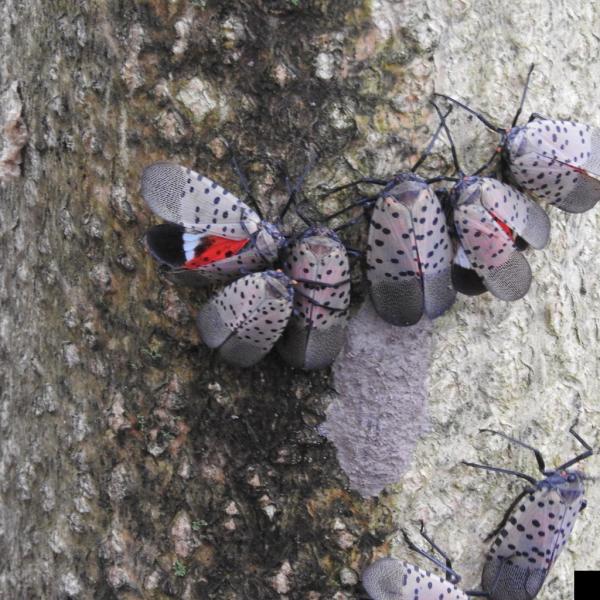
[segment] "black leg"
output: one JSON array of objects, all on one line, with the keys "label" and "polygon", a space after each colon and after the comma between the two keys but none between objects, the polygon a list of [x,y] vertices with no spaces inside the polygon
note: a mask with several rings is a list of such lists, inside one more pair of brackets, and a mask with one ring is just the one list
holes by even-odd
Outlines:
[{"label": "black leg", "polygon": [[335,193],[342,190],[362,184],[368,184],[384,186],[388,184],[388,181],[376,178],[362,178],[348,183],[331,189],[327,191],[323,197],[326,197]]},{"label": "black leg", "polygon": [[446,565],[449,571],[452,571],[452,562],[448,556],[434,541],[427,533],[425,530],[424,522],[421,519],[420,524],[420,534],[430,545],[433,549],[445,559]]},{"label": "black leg", "polygon": [[420,157],[411,169],[411,172],[415,172],[418,168],[427,158],[430,155],[434,145],[438,138],[441,131],[444,127],[444,122],[445,120],[453,110],[453,106],[450,106],[446,113],[443,117],[434,134],[423,152]]},{"label": "black leg", "polygon": [[563,470],[589,457],[593,454],[593,449],[580,435],[576,433],[572,426],[569,431],[586,450],[586,451],[578,455],[572,459],[559,466],[557,470]]},{"label": "black leg", "polygon": [[292,203],[296,203],[296,198],[300,193],[306,177],[314,165],[315,159],[311,158],[301,174],[296,181],[293,186],[290,186],[289,179],[290,178],[286,177],[286,184],[289,196],[288,200],[279,215],[279,221],[281,221],[287,212]]},{"label": "black leg", "polygon": [[439,108],[435,102],[430,101],[437,113],[440,120],[442,126],[448,138],[451,149],[452,156],[456,174],[462,177],[462,171],[459,164],[456,149],[451,135],[449,129],[446,124],[445,119],[441,112]]},{"label": "black leg", "polygon": [[426,183],[430,184],[439,182],[444,181],[445,181],[456,183],[461,180],[460,179],[456,177],[441,176],[437,176],[433,178],[431,178],[426,180]]},{"label": "black leg", "polygon": [[537,480],[531,476],[523,473],[507,469],[481,464],[473,463],[465,461],[462,461],[462,463],[468,466],[481,469],[499,473],[512,475],[525,480],[531,484],[535,486],[537,485]]},{"label": "black leg", "polygon": [[348,211],[360,206],[365,207],[374,202],[379,198],[379,195],[370,196],[364,197],[357,201],[344,208],[337,211],[323,218],[322,222],[326,222],[343,214]]},{"label": "black leg", "polygon": [[[405,530],[401,530],[405,541],[409,548],[415,552],[426,558],[438,566],[446,572],[446,577],[448,581],[455,585],[460,582],[461,578],[453,569],[439,560],[434,556],[426,552],[415,545],[409,537]],[[444,554],[442,555],[446,558]]]},{"label": "black leg", "polygon": [[494,152],[488,161],[482,166],[473,173],[472,176],[477,176],[489,167],[496,159],[500,154],[502,150],[502,146],[498,146],[494,151]]},{"label": "black leg", "polygon": [[295,211],[298,216],[308,227],[312,227],[316,224],[307,216],[301,211],[300,207],[296,205],[295,207]]},{"label": "black leg", "polygon": [[246,177],[242,171],[237,161],[233,152],[230,147],[231,156],[230,163],[234,171],[238,177],[241,187],[244,193],[244,202],[251,200],[253,205],[261,220],[265,220],[256,201],[251,192],[249,183]]},{"label": "black leg", "polygon": [[356,224],[365,218],[367,217],[364,213],[359,216],[355,218],[351,219],[345,223],[333,229],[333,231],[337,232],[352,226]]},{"label": "black leg", "polygon": [[530,122],[536,119],[545,120],[548,118],[538,113],[531,113],[530,118],[529,116],[528,122]]},{"label": "black leg", "polygon": [[493,124],[486,118],[482,115],[461,102],[451,97],[444,94],[434,93],[435,96],[441,97],[459,106],[468,112],[473,115],[479,120],[487,127],[497,133],[504,134],[506,130]]},{"label": "black leg", "polygon": [[538,468],[542,474],[545,474],[546,472],[545,462],[541,453],[539,450],[521,441],[507,435],[501,432],[489,429],[481,429],[480,431],[494,434],[502,437],[508,440],[533,452],[536,458]]}]

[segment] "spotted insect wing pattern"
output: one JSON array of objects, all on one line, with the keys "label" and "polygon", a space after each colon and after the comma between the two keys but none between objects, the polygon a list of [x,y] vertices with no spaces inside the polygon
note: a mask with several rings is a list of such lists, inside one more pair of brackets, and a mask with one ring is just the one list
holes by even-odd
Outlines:
[{"label": "spotted insect wing pattern", "polygon": [[[142,176],[142,194],[151,211],[170,223],[150,228],[146,237],[148,249],[155,259],[173,269],[169,276],[175,281],[198,285],[227,281],[247,271],[255,271],[265,268],[276,259],[283,237],[275,226],[263,223],[255,212],[235,196],[211,180],[187,168],[167,162],[158,162],[146,168]],[[208,260],[199,261],[204,253]]]},{"label": "spotted insect wing pattern", "polygon": [[[183,267],[184,261],[165,263],[171,268],[167,273],[167,277],[176,283],[187,285],[202,287],[209,284],[228,282],[244,273],[260,271],[269,267],[277,259],[279,248],[280,238],[272,235],[267,229],[261,228],[237,254],[228,254],[221,259],[192,269]],[[159,232],[161,241],[154,244],[148,244],[151,252],[159,244],[163,244],[165,240],[163,233]],[[148,240],[154,231],[165,226],[159,225],[150,229],[148,233]],[[165,253],[154,256],[160,262],[164,262]]]},{"label": "spotted insect wing pattern", "polygon": [[[504,523],[486,556],[482,579],[482,589],[490,593],[491,600],[530,600],[535,597],[541,588],[550,569],[567,542],[578,514],[586,505],[582,475],[573,471],[568,471],[561,474],[554,474],[538,483],[537,488],[525,494]],[[573,483],[568,481],[569,476],[576,479]]]},{"label": "spotted insect wing pattern", "polygon": [[372,600],[432,600],[465,600],[469,597],[456,586],[439,575],[421,569],[409,563],[393,558],[383,558],[375,561],[363,572],[362,579],[363,586]]},{"label": "spotted insect wing pattern", "polygon": [[370,223],[366,260],[372,300],[379,315],[385,320],[395,325],[413,325],[425,314],[431,318],[441,315],[453,304],[456,294],[451,283],[452,246],[446,221],[439,199],[425,181],[411,173],[395,179],[376,201]]},{"label": "spotted insect wing pattern", "polygon": [[307,231],[289,250],[284,263],[284,271],[289,277],[297,282],[295,288],[294,311],[284,335],[277,346],[279,352],[285,360],[295,367],[306,369],[320,369],[329,366],[338,354],[344,342],[350,298],[349,262],[345,247],[333,231],[325,228],[315,228]]},{"label": "spotted insect wing pattern", "polygon": [[470,177],[458,184],[452,194],[454,227],[458,238],[471,267],[482,279],[487,289],[499,299],[510,301],[523,297],[529,289],[532,277],[530,265],[514,243],[515,236],[521,237],[534,248],[542,248],[548,243],[550,223],[545,211],[517,190],[494,179],[488,178]]},{"label": "spotted insect wing pattern", "polygon": [[511,177],[517,185],[537,199],[544,199],[566,212],[579,213],[591,209],[600,198],[600,130],[577,122],[545,119],[534,119],[524,126],[515,128],[509,133],[505,146],[505,156]]},{"label": "spotted insect wing pattern", "polygon": [[204,343],[211,348],[218,348],[218,355],[228,363],[245,368],[254,365],[268,353],[283,333],[292,311],[293,292],[288,278],[282,272],[266,271],[245,276],[228,285],[203,306],[197,317],[197,325]]}]

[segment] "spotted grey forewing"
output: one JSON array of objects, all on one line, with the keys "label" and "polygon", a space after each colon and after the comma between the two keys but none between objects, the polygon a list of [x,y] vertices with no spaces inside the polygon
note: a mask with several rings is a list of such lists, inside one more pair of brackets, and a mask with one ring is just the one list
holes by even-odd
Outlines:
[{"label": "spotted grey forewing", "polygon": [[362,575],[363,586],[372,600],[412,600],[416,597],[420,600],[467,600],[468,596],[456,586],[439,575],[421,569],[407,562],[390,557],[378,559],[366,568]]},{"label": "spotted grey forewing", "polygon": [[158,162],[146,168],[142,176],[142,195],[154,213],[171,223],[155,226],[149,230],[146,237],[148,249],[155,259],[171,268],[170,276],[173,280],[200,285],[207,283],[229,280],[245,272],[264,268],[277,258],[278,249],[284,239],[275,226],[263,223],[255,212],[235,196],[208,178],[182,166],[166,162]]},{"label": "spotted grey forewing", "polygon": [[[578,514],[585,506],[584,489],[582,477],[578,472],[571,471],[560,474],[554,474],[539,482],[536,488],[524,494],[504,523],[487,554],[482,577],[482,589],[490,593],[491,600],[527,600],[535,597],[542,586],[550,569],[564,547],[571,532]],[[575,483],[571,483],[566,479],[570,475],[576,477]]]},{"label": "spotted grey forewing", "polygon": [[350,296],[349,263],[346,249],[335,233],[329,229],[321,227],[309,229],[290,247],[284,261],[284,272],[295,281],[294,311],[287,328],[276,348],[285,360],[293,366],[304,369],[320,369],[329,366],[338,354],[344,342]]},{"label": "spotted grey forewing", "polygon": [[371,298],[378,313],[385,320],[396,325],[411,325],[416,323],[424,313],[433,318],[443,314],[453,303],[456,295],[451,283],[452,246],[446,221],[439,199],[425,181],[411,173],[396,178],[382,193],[375,203],[370,224],[366,258],[368,279],[370,283]]},{"label": "spotted grey forewing", "polygon": [[[547,243],[549,231],[549,220],[538,211],[539,207],[515,190],[490,178],[468,177],[459,183],[452,191],[453,217],[456,234],[472,269],[481,277],[486,288],[495,296],[503,300],[512,301],[523,297],[529,289],[532,278],[531,267],[515,243],[514,235],[526,235],[530,244],[541,247]],[[511,225],[520,231],[513,231]],[[503,218],[509,219],[509,224]]]},{"label": "spotted grey forewing", "polygon": [[515,128],[510,131],[504,146],[504,156],[512,178],[517,185],[535,198],[546,200],[564,211],[578,213],[591,209],[600,200],[600,130],[587,125],[571,121],[554,120],[538,118],[530,121],[527,125]]},{"label": "spotted grey forewing", "polygon": [[197,319],[197,323],[203,342],[211,348],[216,348],[220,357],[225,361],[235,366],[246,367],[254,365],[268,353],[283,333],[292,311],[293,301],[293,291],[288,278],[282,273],[274,271],[267,271],[247,275],[231,283],[207,302],[200,310]]},{"label": "spotted grey forewing", "polygon": [[243,202],[215,182],[185,167],[167,162],[157,162],[144,169],[141,182],[142,194],[147,204],[155,214],[165,220],[191,230],[197,233],[224,236],[234,239],[244,239],[256,231],[260,222],[259,216]]}]

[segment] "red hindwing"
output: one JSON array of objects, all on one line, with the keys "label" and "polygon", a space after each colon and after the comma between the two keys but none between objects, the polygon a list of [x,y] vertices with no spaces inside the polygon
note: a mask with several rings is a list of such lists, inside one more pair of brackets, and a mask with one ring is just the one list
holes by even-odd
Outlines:
[{"label": "red hindwing", "polygon": [[194,257],[186,262],[183,267],[187,269],[195,269],[230,257],[239,253],[247,244],[250,240],[248,239],[236,240],[215,236],[208,236],[202,239],[202,244],[196,248]]},{"label": "red hindwing", "polygon": [[495,221],[500,227],[508,236],[510,239],[514,240],[516,236],[512,229],[503,221],[499,218],[492,212],[490,211],[492,216]]}]

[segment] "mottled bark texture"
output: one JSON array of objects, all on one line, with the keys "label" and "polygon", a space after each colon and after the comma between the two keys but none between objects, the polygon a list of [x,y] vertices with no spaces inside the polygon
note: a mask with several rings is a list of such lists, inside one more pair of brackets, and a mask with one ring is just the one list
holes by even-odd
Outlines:
[{"label": "mottled bark texture", "polygon": [[[484,548],[482,537],[500,517],[519,485],[457,466],[461,458],[497,461],[531,469],[530,456],[478,435],[479,426],[498,426],[541,446],[551,462],[573,451],[565,429],[578,418],[580,432],[598,446],[598,211],[575,217],[552,212],[554,231],[550,250],[532,259],[536,282],[527,299],[513,306],[486,297],[459,301],[432,329],[433,352],[427,380],[431,431],[418,442],[411,466],[394,493],[364,500],[350,488],[332,445],[317,433],[334,390],[327,372],[307,374],[289,369],[274,355],[246,372],[215,362],[197,338],[193,318],[207,292],[177,290],[158,274],[141,241],[152,219],[139,196],[138,181],[144,164],[166,158],[191,166],[233,189],[240,189],[226,149],[229,144],[242,161],[262,213],[273,219],[285,200],[284,174],[299,175],[311,155],[320,155],[304,189],[323,212],[337,208],[336,200],[318,200],[321,189],[364,174],[385,176],[408,166],[435,123],[426,99],[434,88],[461,96],[508,122],[529,61],[539,62],[528,108],[552,115],[573,116],[600,126],[596,108],[598,10],[590,2],[500,2],[279,0],[261,1],[4,0],[0,5],[1,155],[12,167],[0,187],[1,271],[0,544],[0,596],[7,598],[351,599],[360,597],[359,572],[375,555],[388,553],[393,529],[423,517],[440,543],[448,548],[469,586],[476,586]],[[590,484],[590,506],[540,599],[568,598],[573,569],[599,566],[598,485]],[[476,164],[488,153],[492,138],[469,124],[458,137],[463,152]],[[19,133],[29,132],[21,168],[7,115],[7,99],[23,108]],[[439,155],[429,164],[442,168],[446,162]],[[400,544],[393,553],[412,559]],[[348,238],[357,244],[361,235],[357,229]],[[588,470],[598,474],[597,459]]]}]

